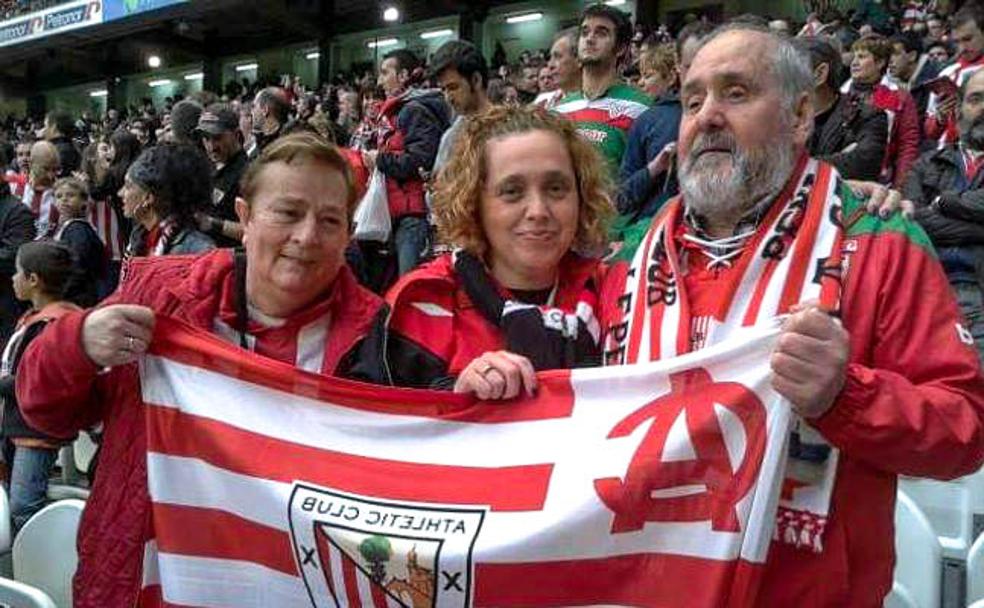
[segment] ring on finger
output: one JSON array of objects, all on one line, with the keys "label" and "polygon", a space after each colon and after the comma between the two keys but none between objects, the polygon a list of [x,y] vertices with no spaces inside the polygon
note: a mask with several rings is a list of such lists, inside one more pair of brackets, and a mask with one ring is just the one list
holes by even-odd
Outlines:
[{"label": "ring on finger", "polygon": [[481,361],[482,365],[481,369],[475,370],[484,377],[491,371],[494,369],[492,365],[486,361]]},{"label": "ring on finger", "polygon": [[135,340],[133,336],[127,336],[127,350],[128,350],[132,352],[136,352],[135,345]]}]

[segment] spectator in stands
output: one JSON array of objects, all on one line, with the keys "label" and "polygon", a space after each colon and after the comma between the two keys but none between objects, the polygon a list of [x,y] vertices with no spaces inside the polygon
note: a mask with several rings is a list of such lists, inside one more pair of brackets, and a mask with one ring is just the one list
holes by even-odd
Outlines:
[{"label": "spectator in stands", "polygon": [[60,166],[58,149],[50,141],[38,141],[31,148],[30,177],[22,199],[23,203],[31,210],[35,217],[37,238],[43,238],[50,237],[56,227],[58,219],[54,201],[54,194],[51,189],[57,178]]},{"label": "spectator in stands", "polygon": [[984,284],[984,173],[980,170],[984,162],[984,71],[977,71],[965,80],[959,95],[960,104],[957,111],[959,142],[925,153],[914,167],[906,185],[905,196],[917,204],[916,217],[931,239],[968,325],[967,330],[973,338],[984,362],[984,296],[981,289]]},{"label": "spectator in stands", "polygon": [[239,118],[228,104],[213,104],[201,116],[197,127],[209,158],[213,165],[213,189],[209,207],[197,215],[200,229],[211,236],[219,246],[231,247],[238,246],[242,237],[242,229],[235,212],[235,202],[239,195],[239,183],[248,165],[248,159],[243,149],[238,131]]},{"label": "spectator in stands", "polygon": [[607,162],[611,176],[617,176],[627,142],[627,134],[633,123],[652,103],[642,92],[619,81],[618,69],[628,50],[632,34],[631,20],[624,12],[604,4],[592,4],[584,10],[580,21],[578,57],[582,67],[582,89],[564,97],[555,108],[556,112],[575,122],[580,133],[597,147]]},{"label": "spectator in stands", "polygon": [[[611,207],[604,174],[605,168],[593,147],[578,136],[572,124],[540,109],[497,107],[468,121],[448,167],[438,178],[434,212],[441,236],[459,251],[442,256],[406,276],[386,295],[392,309],[387,343],[389,368],[398,385],[450,389],[488,399],[507,399],[536,390],[535,370],[598,365],[600,353],[594,318],[604,267],[595,256],[604,246]],[[546,320],[560,314],[579,328],[574,339]],[[427,305],[443,314],[423,314]]]},{"label": "spectator in stands", "polygon": [[935,67],[940,69],[940,71],[950,62],[950,53],[948,45],[944,43],[936,43],[926,47],[928,60],[935,64]]},{"label": "spectator in stands", "polygon": [[577,59],[577,51],[579,35],[578,28],[574,27],[562,31],[555,36],[550,50],[548,67],[551,71],[557,88],[542,105],[546,109],[553,109],[563,97],[581,90],[581,68]]},{"label": "spectator in stands", "polygon": [[836,49],[823,37],[797,38],[794,42],[810,60],[814,78],[814,128],[808,144],[809,151],[814,157],[822,158],[836,167],[842,176],[848,179],[876,181],[880,175],[883,165],[888,134],[888,117],[886,113],[865,103],[859,96],[840,93],[837,76],[841,71],[841,58]]},{"label": "spectator in stands", "polygon": [[240,134],[243,139],[243,147],[248,159],[254,159],[257,155],[257,140],[253,131],[253,117],[252,102],[248,102],[244,101],[239,104],[239,128]]},{"label": "spectator in stands", "polygon": [[58,151],[59,161],[59,172],[58,177],[65,177],[80,169],[81,163],[81,154],[73,142],[76,132],[74,120],[70,113],[62,111],[56,111],[48,114],[45,118],[45,139],[54,144]]},{"label": "spectator in stands", "polygon": [[34,218],[30,211],[20,200],[12,194],[8,184],[0,180],[0,350],[5,346],[14,329],[17,320],[24,307],[16,299],[10,282],[16,271],[15,261],[18,248],[23,244],[31,241],[35,238],[36,230]]},{"label": "spectator in stands", "polygon": [[432,169],[442,134],[449,126],[450,112],[439,91],[418,88],[424,78],[423,66],[415,54],[404,48],[385,55],[380,67],[378,83],[386,92],[386,100],[381,109],[383,119],[388,128],[383,137],[378,151],[363,152],[365,167],[378,169],[386,178],[388,203],[393,224],[392,237],[398,272],[401,276],[416,267],[426,252],[429,241],[429,223],[424,193],[424,181]]},{"label": "spectator in stands", "polygon": [[23,197],[30,175],[30,160],[31,150],[34,142],[33,139],[27,138],[19,140],[15,148],[15,160],[9,167],[5,174],[4,179],[10,186],[10,190],[13,195],[19,198]]},{"label": "spectator in stands", "polygon": [[108,267],[105,284],[99,290],[100,300],[116,289],[124,255],[132,227],[130,220],[124,215],[122,200],[119,195],[125,181],[126,174],[130,166],[140,153],[140,144],[136,137],[128,131],[121,129],[112,133],[109,139],[111,160],[109,166],[100,179],[93,176],[89,182],[89,190],[92,201],[92,212],[90,220],[105,245]]},{"label": "spectator in stands", "polygon": [[540,67],[538,64],[522,65],[516,72],[516,77],[514,84],[519,95],[519,100],[520,104],[525,105],[533,103],[540,92],[538,82],[538,78]]},{"label": "spectator in stands", "polygon": [[892,45],[892,53],[889,65],[889,74],[906,90],[913,96],[920,117],[924,116],[928,103],[930,90],[922,85],[938,75],[939,69],[922,51],[923,47],[920,37],[912,32],[905,32],[896,35],[891,39]]},{"label": "spectator in stands", "polygon": [[874,34],[862,37],[852,46],[854,56],[851,65],[851,78],[841,88],[845,94],[857,96],[869,105],[889,114],[889,132],[880,181],[901,189],[909,169],[918,157],[921,136],[918,111],[911,95],[885,76],[892,49],[891,43],[883,36]]},{"label": "spectator in stands", "polygon": [[640,61],[645,93],[653,95],[654,105],[639,116],[628,133],[627,147],[620,170],[617,204],[619,213],[630,223],[650,217],[656,213],[663,203],[679,191],[673,169],[674,149],[682,111],[680,106],[674,46],[670,45],[650,46],[641,54]]},{"label": "spectator in stands", "polygon": [[[943,69],[939,75],[953,81],[957,88],[961,87],[966,79],[984,65],[984,8],[975,3],[967,3],[952,16],[951,23],[953,38],[957,46],[957,54],[956,61]],[[941,146],[958,141],[956,112],[958,105],[957,96],[953,94],[939,96],[931,93],[928,103],[925,124],[925,136],[929,139],[938,141]]]},{"label": "spectator in stands", "polygon": [[[802,527],[772,541],[755,606],[881,606],[892,587],[894,561],[894,512],[898,474],[951,478],[977,471],[984,460],[984,379],[973,346],[961,338],[959,313],[944,276],[918,227],[896,214],[884,220],[866,217],[854,222],[800,223],[785,255],[798,248],[799,239],[842,238],[848,261],[839,263],[816,285],[794,296],[795,308],[780,304],[778,296],[760,318],[771,327],[775,314],[788,313],[771,360],[774,390],[788,399],[795,413],[824,439],[808,454],[795,450],[792,457],[815,472],[810,499],[820,495],[819,485],[831,484],[829,508],[808,504],[802,489],[789,487],[780,504],[799,520],[826,521],[822,529]],[[813,120],[812,97],[813,78],[807,61],[786,39],[747,27],[721,30],[701,46],[682,85],[683,114],[678,145],[682,198],[651,228],[655,255],[641,257],[634,276],[671,277],[675,298],[646,298],[646,281],[614,281],[606,287],[604,302],[628,302],[605,327],[613,339],[605,356],[611,361],[647,361],[705,348],[736,336],[726,328],[746,325],[750,299],[731,299],[735,285],[758,283],[764,292],[790,284],[756,255],[759,239],[766,238],[779,216],[775,204],[788,209],[794,199],[783,194],[824,167],[801,162]],[[858,217],[861,202],[837,180],[816,180],[802,217],[843,204],[842,218]],[[630,319],[641,319],[647,329],[641,339],[617,331]],[[816,278],[813,258],[796,274],[809,284]],[[818,292],[825,303],[798,300]],[[822,542],[797,546],[804,537]],[[640,357],[621,357],[638,349]],[[820,183],[836,189],[816,190]]]},{"label": "spectator in stands", "polygon": [[[146,471],[146,430],[137,360],[146,350],[152,336],[155,314],[165,314],[212,333],[231,343],[313,373],[373,381],[381,381],[382,330],[387,311],[381,299],[358,285],[343,260],[357,197],[349,166],[337,149],[313,134],[295,133],[271,143],[245,173],[238,209],[244,229],[245,251],[241,258],[224,248],[200,256],[133,259],[118,291],[101,308],[70,314],[53,323],[27,349],[17,372],[17,396],[28,424],[62,439],[101,421],[105,427],[98,473],[77,535],[79,560],[73,586],[73,600],[76,608],[98,608],[138,605],[144,551],[152,530]],[[322,337],[309,344],[311,335]]]},{"label": "spectator in stands", "polygon": [[196,132],[203,109],[199,103],[193,100],[183,100],[175,104],[170,115],[170,124],[165,142],[191,146],[202,150],[202,143]]},{"label": "spectator in stands", "polygon": [[443,44],[435,53],[431,60],[431,74],[444,94],[447,101],[456,114],[456,118],[450,127],[442,135],[432,173],[434,178],[448,162],[455,142],[463,128],[467,118],[485,113],[492,106],[486,94],[489,71],[485,59],[477,48],[470,42],[455,40]]},{"label": "spectator in stands", "polygon": [[153,256],[200,253],[216,247],[214,241],[207,235],[197,230],[193,214],[211,201],[211,167],[207,159],[193,147],[175,144],[164,144],[145,149],[129,168],[119,195],[122,200],[124,215],[134,221],[125,256]]},{"label": "spectator in stands", "polygon": [[66,245],[73,252],[74,273],[63,295],[66,299],[86,308],[96,304],[100,296],[100,287],[105,280],[107,268],[105,249],[103,244],[88,218],[89,197],[87,188],[82,181],[74,177],[58,179],[53,188],[59,220],[53,239]]},{"label": "spectator in stands", "polygon": [[4,403],[1,429],[3,457],[8,469],[9,478],[5,484],[8,493],[13,530],[17,532],[38,511],[46,504],[49,475],[57,457],[60,446],[72,440],[68,437],[56,438],[36,430],[24,420],[15,395],[15,377],[23,351],[50,322],[80,308],[66,299],[66,293],[74,272],[72,252],[63,244],[41,241],[26,243],[19,248],[16,259],[16,273],[12,278],[13,291],[18,300],[30,303],[30,308],[21,318],[0,360],[0,395]]},{"label": "spectator in stands", "polygon": [[537,101],[545,94],[549,94],[555,91],[557,88],[553,78],[553,74],[549,66],[545,65],[539,68],[537,79],[538,90]]},{"label": "spectator in stands", "polygon": [[358,92],[354,90],[339,90],[338,97],[339,114],[337,119],[337,123],[345,135],[345,145],[347,145],[355,130],[358,126],[361,120],[361,110],[362,106],[360,96]]},{"label": "spectator in stands", "polygon": [[713,27],[704,21],[695,21],[682,28],[677,37],[676,42],[676,48],[679,68],[679,81],[682,83],[686,76],[687,71],[700,45],[701,40],[707,36],[712,31]]},{"label": "spectator in stands", "polygon": [[927,32],[924,43],[927,48],[939,44],[946,44],[948,35],[946,20],[938,14],[933,13],[928,15],[926,20]]},{"label": "spectator in stands", "polygon": [[136,118],[130,121],[130,131],[137,139],[140,144],[141,148],[146,148],[154,144],[154,134],[148,120],[143,118]]},{"label": "spectator in stands", "polygon": [[253,100],[252,109],[253,134],[256,140],[256,155],[280,135],[289,118],[290,105],[287,100],[285,91],[277,87],[268,87],[260,91]]}]

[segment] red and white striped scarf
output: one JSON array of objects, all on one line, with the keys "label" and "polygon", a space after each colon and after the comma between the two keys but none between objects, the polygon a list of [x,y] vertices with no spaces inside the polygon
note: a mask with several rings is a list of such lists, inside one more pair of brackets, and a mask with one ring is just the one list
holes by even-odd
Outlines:
[{"label": "red and white striped scarf", "polygon": [[[740,339],[743,330],[772,323],[797,303],[815,299],[830,311],[839,309],[842,239],[841,202],[837,192],[838,176],[831,166],[805,157],[736,260],[731,279],[718,296],[720,304],[713,317],[692,316],[681,268],[686,262],[674,235],[683,218],[684,206],[680,197],[671,201],[654,221],[627,274],[623,295],[617,300],[620,319],[609,324],[605,356],[606,365],[639,363],[671,358],[731,339]],[[819,478],[804,484],[792,460],[787,468],[784,496],[779,508],[777,535],[790,544],[807,545],[819,553],[833,486],[837,459],[836,450],[831,450]],[[811,442],[823,440],[800,421],[799,432]]]}]

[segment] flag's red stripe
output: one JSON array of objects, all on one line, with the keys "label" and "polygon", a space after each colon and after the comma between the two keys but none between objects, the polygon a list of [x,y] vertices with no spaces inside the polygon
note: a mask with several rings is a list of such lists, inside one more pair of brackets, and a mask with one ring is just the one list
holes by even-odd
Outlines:
[{"label": "flag's red stripe", "polygon": [[389,499],[489,506],[493,511],[530,511],[543,509],[553,464],[545,464],[492,468],[410,463],[350,455],[292,443],[235,428],[226,424],[180,412],[174,409],[148,404],[148,450],[169,455],[198,458],[220,468],[249,476],[290,483],[298,479],[343,491]]},{"label": "flag's red stripe", "polygon": [[821,163],[818,170],[816,179],[807,209],[807,214],[799,229],[796,245],[788,274],[788,278],[783,290],[779,306],[779,314],[787,312],[794,304],[798,303],[803,285],[810,270],[809,265],[811,256],[825,209],[831,171],[829,165]]},{"label": "flag's red stripe", "polygon": [[268,388],[362,410],[436,418],[444,420],[483,423],[497,423],[564,418],[569,417],[573,409],[573,394],[569,370],[541,371],[537,397],[502,406],[502,402],[480,403],[469,397],[445,391],[431,391],[386,387],[327,377],[302,371],[286,363],[270,359],[235,347],[217,337],[170,318],[159,317],[155,325],[155,333],[150,352],[184,364],[205,369]]},{"label": "flag's red stripe", "polygon": [[361,606],[362,602],[356,578],[358,575],[354,562],[350,559],[346,559],[346,556],[341,556],[341,563],[346,594],[349,606]]},{"label": "flag's red stripe", "polygon": [[607,126],[611,128],[616,128],[625,131],[631,128],[634,121],[633,117],[627,114],[612,116],[611,112],[607,109],[597,108],[584,108],[565,114],[565,117],[578,123],[589,122],[599,123]]},{"label": "flag's red stripe", "polygon": [[768,262],[756,287],[750,304],[743,320],[742,325],[747,326],[751,326],[755,324],[758,319],[760,309],[767,289],[771,283],[772,277],[778,267],[777,261],[773,259]]},{"label": "flag's red stripe", "polygon": [[370,581],[370,587],[372,595],[372,602],[375,608],[387,608],[387,596],[380,585]]},{"label": "flag's red stripe", "polygon": [[[742,563],[741,590],[732,586],[736,561],[722,561],[675,555],[638,554],[589,560],[554,561],[537,563],[477,564],[475,571],[475,605],[506,607],[552,607],[603,604],[668,607],[707,608],[726,606],[741,608],[754,606],[754,599],[761,579],[762,565]],[[742,598],[742,603],[728,602],[730,597]]]},{"label": "flag's red stripe", "polygon": [[[644,299],[640,302],[636,301],[632,302],[634,309],[630,335],[628,341],[628,350],[626,356],[626,363],[637,363],[641,346],[641,337],[643,329],[643,321],[649,306],[648,302],[647,289],[648,270],[652,253],[653,242],[658,231],[650,230],[647,235],[643,251],[642,263],[638,270],[640,277],[631,277],[632,280],[638,281],[638,287],[632,297]],[[653,224],[658,226],[658,221],[663,214],[659,214]],[[672,203],[666,207],[673,207]],[[627,276],[626,281],[631,280]]]},{"label": "flag's red stripe", "polygon": [[153,517],[159,552],[191,556],[236,560],[256,563],[292,576],[298,575],[293,556],[289,535],[285,532],[219,510],[158,503],[153,505]]}]

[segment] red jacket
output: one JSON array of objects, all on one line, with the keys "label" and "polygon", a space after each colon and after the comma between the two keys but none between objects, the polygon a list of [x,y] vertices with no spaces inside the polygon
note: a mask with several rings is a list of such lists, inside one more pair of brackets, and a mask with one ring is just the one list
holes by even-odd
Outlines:
[{"label": "red jacket", "polygon": [[[16,387],[23,414],[30,424],[54,436],[67,437],[102,420],[104,435],[97,477],[82,517],[78,540],[79,563],[73,586],[75,608],[122,608],[135,605],[140,590],[144,546],[150,534],[151,516],[147,485],[145,425],[136,363],[101,372],[87,357],[81,343],[81,331],[87,312],[72,313],[50,324],[25,352],[18,371]],[[133,259],[125,270],[119,290],[102,304],[136,303],[210,331],[218,318],[225,318],[228,312],[220,302],[234,287],[231,250],[217,250],[199,257],[183,256]],[[352,352],[372,330],[384,303],[375,295],[358,286],[347,268],[342,268],[328,301],[311,309],[326,307],[332,316],[321,370],[330,375],[344,375]]]},{"label": "red jacket", "polygon": [[[394,383],[404,386],[425,387],[446,387],[473,360],[486,352],[505,349],[505,340],[499,328],[491,324],[473,304],[453,267],[451,255],[447,254],[406,274],[387,294],[387,301],[392,311],[388,326],[388,360]],[[553,305],[564,310],[574,310],[579,302],[594,300],[602,284],[606,266],[598,260],[569,255],[562,260],[558,280],[558,288]],[[587,289],[595,297],[584,297]]]},{"label": "red jacket", "polygon": [[[923,231],[897,214],[885,222],[869,215],[856,222],[845,237],[848,266],[841,299],[843,325],[850,335],[850,354],[846,383],[834,406],[813,424],[830,443],[841,450],[830,514],[820,555],[773,541],[768,559],[762,589],[756,605],[771,607],[800,606],[814,608],[879,607],[892,586],[894,561],[894,514],[897,474],[946,479],[973,473],[984,463],[984,384],[975,348],[960,339],[967,333],[947,280]],[[603,292],[603,301],[611,305],[622,292],[625,268],[621,266]],[[851,196],[844,191],[845,217],[851,217]],[[605,309],[605,318],[618,318],[621,313]]]},{"label": "red jacket", "polygon": [[[926,139],[937,140],[940,147],[957,142],[959,138],[956,116],[952,114],[947,116],[940,116],[937,111],[937,107],[939,99],[936,94],[930,94],[926,111],[926,117],[924,126]],[[940,71],[939,76],[951,79],[959,89],[971,75],[984,66],[984,53],[978,57],[970,61],[961,57]]]}]

